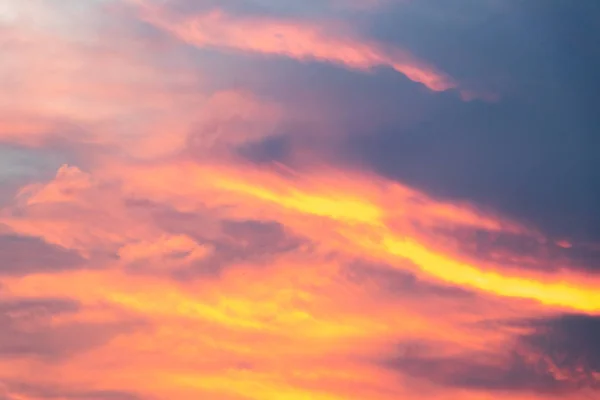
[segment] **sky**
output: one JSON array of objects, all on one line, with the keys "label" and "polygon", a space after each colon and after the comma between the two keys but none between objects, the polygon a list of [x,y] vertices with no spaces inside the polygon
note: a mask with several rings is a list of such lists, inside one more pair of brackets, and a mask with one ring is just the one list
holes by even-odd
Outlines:
[{"label": "sky", "polygon": [[600,195],[600,50],[600,2],[593,0],[0,0],[0,400],[591,400],[600,398]]}]

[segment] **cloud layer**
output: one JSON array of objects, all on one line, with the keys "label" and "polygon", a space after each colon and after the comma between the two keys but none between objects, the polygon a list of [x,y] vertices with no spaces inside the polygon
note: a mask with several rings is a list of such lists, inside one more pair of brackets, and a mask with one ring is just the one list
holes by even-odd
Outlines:
[{"label": "cloud layer", "polygon": [[[267,400],[416,399],[485,400],[592,399],[600,393],[600,263],[600,220],[595,206],[598,193],[595,117],[589,104],[600,81],[588,39],[596,28],[584,17],[600,11],[586,2],[567,10],[564,2],[462,1],[443,6],[430,1],[280,1],[100,0],[55,2],[35,0],[0,5],[0,107],[0,384],[1,400],[92,399],[166,399]],[[580,35],[582,39],[567,55],[568,35]]]}]

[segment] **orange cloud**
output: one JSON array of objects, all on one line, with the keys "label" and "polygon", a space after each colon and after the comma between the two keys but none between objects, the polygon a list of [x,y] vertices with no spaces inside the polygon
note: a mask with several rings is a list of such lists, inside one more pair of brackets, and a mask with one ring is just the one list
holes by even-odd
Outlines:
[{"label": "orange cloud", "polygon": [[[236,204],[245,204],[244,208],[255,202],[254,210],[268,207],[272,215],[279,208],[283,221],[308,236],[315,235],[314,224],[324,224],[318,220],[308,220],[304,217],[326,218],[332,226],[320,230],[320,236],[326,233],[343,246],[350,246],[358,254],[381,258],[394,264],[398,259],[409,259],[416,267],[415,272],[453,284],[480,290],[498,295],[536,300],[549,305],[564,307],[587,312],[599,312],[600,301],[595,284],[576,276],[546,276],[540,273],[524,272],[515,276],[502,271],[502,266],[479,267],[460,256],[436,249],[435,240],[418,234],[411,226],[414,222],[431,227],[448,225],[465,225],[488,229],[500,229],[504,225],[511,229],[520,229],[512,223],[506,223],[479,215],[467,209],[436,202],[408,190],[393,190],[399,186],[373,185],[355,177],[345,179],[339,175],[330,178],[322,172],[318,175],[290,181],[268,173],[207,168],[185,165],[166,165],[146,172],[133,170],[123,176],[131,178],[129,190],[172,202],[177,207],[190,207],[184,199],[204,194],[216,206],[222,201],[231,201],[232,196],[237,199]],[[420,203],[415,216],[402,214],[402,207],[413,208],[415,200]],[[395,226],[388,226],[385,219],[394,217]],[[383,208],[384,204],[395,204],[394,210]],[[230,193],[225,198],[222,193]]]},{"label": "orange cloud", "polygon": [[[398,377],[362,360],[389,352],[396,340],[438,340],[440,331],[445,331],[447,344],[481,348],[502,347],[511,334],[498,332],[480,337],[468,321],[476,316],[451,312],[440,318],[435,304],[421,303],[417,297],[378,297],[381,287],[341,281],[343,265],[357,256],[372,258],[357,241],[352,249],[335,246],[337,234],[348,244],[348,231],[369,236],[369,229],[384,230],[388,212],[377,203],[386,197],[365,191],[373,203],[367,203],[359,190],[368,184],[354,177],[326,176],[321,180],[296,176],[296,186],[272,173],[241,169],[230,169],[182,164],[172,170],[163,165],[156,169],[119,166],[119,184],[108,165],[90,175],[72,167],[62,167],[54,181],[23,190],[15,209],[5,208],[2,220],[15,234],[39,236],[45,240],[86,254],[91,260],[98,249],[115,249],[120,259],[102,258],[93,270],[40,273],[2,279],[5,298],[69,297],[81,304],[81,310],[69,317],[72,322],[89,323],[120,315],[133,315],[146,322],[146,328],[117,336],[109,342],[65,362],[48,365],[31,360],[11,373],[1,370],[5,379],[15,379],[27,368],[42,368],[58,379],[38,378],[35,383],[44,387],[50,384],[100,391],[104,388],[188,399],[206,396],[217,398],[274,398],[284,392],[290,398],[357,398],[392,399],[401,394],[412,399],[419,395],[398,383]],[[178,281],[163,276],[164,268],[183,268],[210,255],[201,241],[184,235],[166,235],[147,211],[136,212],[122,203],[134,193],[141,199],[178,207],[177,197],[201,198],[214,218],[268,218],[260,212],[263,203],[270,217],[313,239],[318,247],[271,257],[269,262],[237,260],[215,278]],[[486,312],[499,318],[538,312],[536,308],[522,307],[514,314],[495,305]],[[134,274],[124,269],[124,263],[141,262],[145,275]],[[462,217],[453,223],[487,221],[464,209],[469,218]],[[230,184],[242,178],[259,189],[258,195],[244,186]],[[181,185],[169,171],[178,172],[189,184]],[[185,255],[173,263],[164,258],[177,253]],[[432,218],[448,219],[448,214],[432,212]],[[450,299],[428,296],[448,306]],[[189,202],[182,210],[198,207],[198,202]],[[323,229],[323,218],[330,220],[331,229]],[[196,233],[206,232],[208,227],[196,226]],[[339,254],[334,258],[326,256],[334,248]],[[206,238],[219,239],[218,231]]]}]

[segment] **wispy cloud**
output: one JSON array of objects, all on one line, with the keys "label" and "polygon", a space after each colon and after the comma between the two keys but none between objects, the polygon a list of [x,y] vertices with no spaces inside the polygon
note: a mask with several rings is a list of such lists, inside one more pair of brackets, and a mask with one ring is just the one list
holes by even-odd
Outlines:
[{"label": "wispy cloud", "polygon": [[391,67],[411,80],[422,84],[434,91],[443,91],[456,87],[456,83],[448,76],[425,62],[400,49],[386,46],[358,38],[344,24],[323,22],[326,26],[308,21],[234,16],[221,9],[214,9],[195,16],[177,12],[168,8],[160,8],[150,2],[137,2],[140,6],[141,15],[143,19],[173,34],[184,41],[198,47],[219,49],[288,57],[304,61],[320,61],[341,65],[351,69],[366,70],[381,66]]}]

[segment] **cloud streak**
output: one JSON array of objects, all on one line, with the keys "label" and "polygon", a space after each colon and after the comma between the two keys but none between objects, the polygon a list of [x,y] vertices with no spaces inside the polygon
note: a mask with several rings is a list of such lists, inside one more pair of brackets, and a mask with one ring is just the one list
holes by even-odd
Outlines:
[{"label": "cloud streak", "polygon": [[335,34],[335,25],[328,30],[308,21],[296,20],[280,20],[265,18],[244,18],[228,15],[225,10],[215,9],[196,15],[178,14],[169,9],[159,8],[148,2],[135,2],[140,4],[142,18],[171,33],[180,39],[200,48],[211,48],[288,57],[302,61],[318,61],[332,63],[359,70],[367,70],[381,66],[390,67],[414,81],[422,84],[433,91],[443,91],[457,87],[452,79],[433,67],[398,48],[387,48],[381,45],[354,38],[350,32],[342,26],[342,34]]}]

